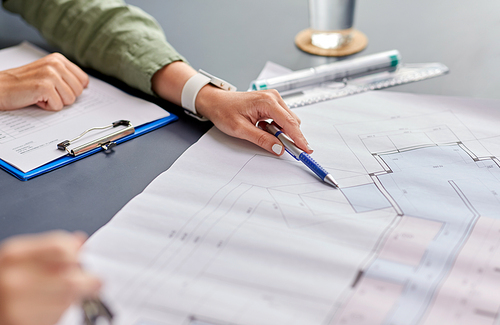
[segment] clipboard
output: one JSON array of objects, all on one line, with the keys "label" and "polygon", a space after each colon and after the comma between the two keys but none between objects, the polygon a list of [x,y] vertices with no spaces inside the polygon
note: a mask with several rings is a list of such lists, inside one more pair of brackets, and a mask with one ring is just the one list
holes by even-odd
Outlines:
[{"label": "clipboard", "polygon": [[[27,172],[23,172],[5,161],[0,159],[0,167],[21,181],[27,181],[33,178],[69,164],[89,156],[105,149],[99,146],[95,148],[74,156],[68,154],[53,161]],[[119,138],[113,141],[114,143],[119,144],[144,134],[159,128],[177,120],[179,118],[171,112],[169,116],[135,127],[135,132]]]}]

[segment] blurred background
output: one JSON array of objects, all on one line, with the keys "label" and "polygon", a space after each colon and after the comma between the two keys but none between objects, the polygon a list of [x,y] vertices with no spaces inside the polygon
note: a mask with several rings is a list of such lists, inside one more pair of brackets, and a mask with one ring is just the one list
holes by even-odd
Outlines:
[{"label": "blurred background", "polygon": [[[430,94],[500,99],[500,93],[497,89],[500,82],[500,1],[482,0],[421,0],[417,1],[403,0],[357,0],[355,13],[354,26],[368,36],[369,44],[365,50],[351,57],[395,49],[399,50],[405,63],[442,62],[450,68],[450,75],[394,88],[389,90]],[[169,41],[196,69],[201,68],[233,83],[241,90],[246,90],[251,80],[255,79],[268,60],[295,70],[335,61],[339,59],[314,56],[300,51],[294,44],[295,34],[309,26],[308,0],[255,0],[251,1],[235,0],[190,0],[176,1],[154,0],[131,0],[126,2],[138,6],[156,18],[164,29]],[[27,25],[19,18],[3,10],[0,14],[0,48],[17,44],[24,39],[47,49],[52,49],[39,35],[37,31]]]}]

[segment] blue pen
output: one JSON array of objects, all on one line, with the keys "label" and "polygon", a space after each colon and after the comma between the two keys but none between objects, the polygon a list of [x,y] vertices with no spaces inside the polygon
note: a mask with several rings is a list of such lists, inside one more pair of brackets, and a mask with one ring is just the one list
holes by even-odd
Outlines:
[{"label": "blue pen", "polygon": [[326,183],[333,186],[333,187],[338,188],[338,184],[330,173],[329,173],[322,167],[311,157],[305,152],[298,148],[293,141],[291,141],[275,124],[270,124],[266,122],[266,130],[270,133],[277,137],[284,145],[286,151],[293,157],[297,160],[302,162],[310,169],[321,179]]}]

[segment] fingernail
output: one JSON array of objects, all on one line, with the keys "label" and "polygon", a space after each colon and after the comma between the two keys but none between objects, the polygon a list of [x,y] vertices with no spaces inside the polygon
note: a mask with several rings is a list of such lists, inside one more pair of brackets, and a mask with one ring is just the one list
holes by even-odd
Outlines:
[{"label": "fingernail", "polygon": [[282,145],[278,144],[274,144],[272,147],[273,152],[274,152],[278,155],[280,155],[282,151],[283,148]]},{"label": "fingernail", "polygon": [[307,149],[310,150],[314,150],[309,146],[311,145],[307,144]]}]

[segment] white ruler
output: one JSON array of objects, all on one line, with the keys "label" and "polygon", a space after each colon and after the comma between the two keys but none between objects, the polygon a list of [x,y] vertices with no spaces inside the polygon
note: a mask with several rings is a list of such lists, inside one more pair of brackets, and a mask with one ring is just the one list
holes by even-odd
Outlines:
[{"label": "white ruler", "polygon": [[377,90],[427,79],[443,75],[449,71],[448,67],[440,63],[425,63],[421,64],[403,64],[395,70],[390,72],[386,71],[341,81],[324,83],[312,87],[280,93],[289,107],[294,108],[333,99],[356,94],[371,90]]}]

